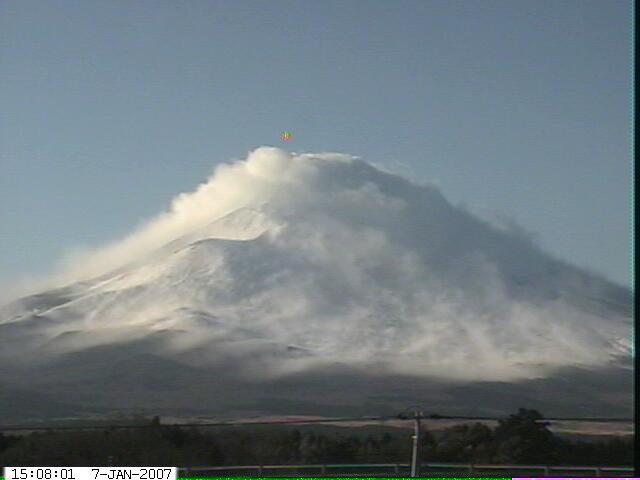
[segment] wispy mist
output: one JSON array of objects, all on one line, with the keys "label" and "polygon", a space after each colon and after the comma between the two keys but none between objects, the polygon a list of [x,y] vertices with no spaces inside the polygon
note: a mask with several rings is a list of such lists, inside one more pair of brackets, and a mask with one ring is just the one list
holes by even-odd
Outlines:
[{"label": "wispy mist", "polygon": [[58,350],[65,351],[103,342],[112,342],[160,331],[172,332],[167,343],[168,350],[186,355],[200,346],[197,362],[213,362],[231,358],[262,374],[276,375],[336,362],[376,369],[461,379],[502,380],[543,376],[560,367],[571,365],[603,365],[629,352],[628,291],[544,254],[522,229],[513,224],[499,228],[448,202],[436,187],[415,184],[405,178],[384,172],[359,159],[339,154],[291,154],[275,148],[263,147],[251,152],[246,160],[220,165],[206,182],[174,199],[169,210],[148,221],[122,241],[68,258],[57,283],[70,285],[67,300],[53,305],[43,300],[27,309],[23,301],[5,308],[1,322],[26,322],[34,312],[53,322],[39,328]]}]

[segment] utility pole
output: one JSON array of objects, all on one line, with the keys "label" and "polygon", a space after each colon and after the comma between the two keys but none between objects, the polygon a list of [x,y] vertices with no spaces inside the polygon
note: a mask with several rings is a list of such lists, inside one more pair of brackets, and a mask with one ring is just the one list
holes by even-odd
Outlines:
[{"label": "utility pole", "polygon": [[419,452],[420,430],[420,420],[423,415],[422,411],[418,410],[414,410],[414,426],[413,445],[411,467],[411,477],[419,477]]}]

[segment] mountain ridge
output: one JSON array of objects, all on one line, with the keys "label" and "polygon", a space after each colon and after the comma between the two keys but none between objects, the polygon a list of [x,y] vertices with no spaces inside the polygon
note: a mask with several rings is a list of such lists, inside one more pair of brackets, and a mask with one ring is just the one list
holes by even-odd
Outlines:
[{"label": "mountain ridge", "polygon": [[[375,376],[374,386],[402,375],[421,380],[423,395],[430,385],[502,385],[504,392],[519,385],[552,380],[564,371],[620,371],[630,358],[630,291],[547,255],[520,231],[501,230],[449,203],[436,187],[417,185],[351,157],[329,154],[290,154],[274,148],[259,148],[244,161],[222,165],[206,183],[174,200],[171,208],[128,237],[93,253],[71,270],[76,280],[0,307],[0,360],[15,366],[58,364],[57,378],[63,379],[66,368],[56,361],[101,347],[125,352],[133,358],[147,354],[185,367],[166,368],[178,378],[195,374],[189,367],[218,374],[225,369],[237,373],[242,385],[232,382],[234,391],[256,392],[256,385],[277,384],[308,374],[324,378],[338,366],[351,372],[352,382],[365,371]],[[615,386],[604,383],[609,391],[624,392],[629,386],[621,373]],[[618,393],[614,402],[599,401],[600,408],[626,409]],[[95,377],[104,379],[111,366],[97,363]],[[151,362],[142,369],[156,379]],[[329,394],[338,398],[343,394],[336,386]],[[534,402],[537,396],[527,387],[527,394]],[[186,405],[167,393],[180,408]],[[30,370],[37,385],[38,370]],[[202,393],[204,386],[192,387]]]}]

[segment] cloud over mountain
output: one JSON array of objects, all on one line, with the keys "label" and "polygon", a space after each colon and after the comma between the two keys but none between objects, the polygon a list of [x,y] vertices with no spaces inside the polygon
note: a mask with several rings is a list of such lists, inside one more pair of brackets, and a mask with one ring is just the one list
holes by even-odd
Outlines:
[{"label": "cloud over mountain", "polygon": [[260,147],[244,160],[218,166],[212,176],[194,191],[176,196],[170,208],[120,241],[75,258],[64,273],[66,287],[19,300],[0,309],[0,329],[28,340],[34,349],[56,355],[93,346],[144,338],[160,332],[168,334],[162,354],[179,356],[196,365],[234,360],[256,375],[277,377],[336,363],[388,373],[397,372],[462,380],[511,380],[544,377],[561,368],[574,366],[600,368],[629,355],[630,292],[543,253],[519,228],[500,229],[449,203],[439,190],[382,171],[361,160],[343,154],[291,154],[276,148]]}]

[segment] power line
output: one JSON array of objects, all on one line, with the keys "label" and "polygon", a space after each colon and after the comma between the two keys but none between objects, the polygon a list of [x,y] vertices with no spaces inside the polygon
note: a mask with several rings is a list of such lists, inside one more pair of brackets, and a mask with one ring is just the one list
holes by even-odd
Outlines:
[{"label": "power line", "polygon": [[[244,421],[240,420],[230,420],[219,422],[185,423],[162,424],[154,425],[149,424],[117,425],[99,424],[95,425],[57,426],[43,426],[11,425],[0,426],[0,431],[49,431],[92,430],[139,429],[147,429],[155,427],[167,428],[172,427],[187,428],[196,427],[200,428],[209,427],[233,427],[275,425],[295,425],[331,423],[376,421],[381,422],[397,420],[415,420],[415,414],[409,416],[406,410],[397,415],[387,416],[341,417],[314,419],[295,419]],[[538,422],[556,422],[567,421],[591,423],[628,423],[633,422],[633,418],[579,417],[547,417],[534,420]],[[442,415],[433,413],[431,414],[420,414],[419,418],[425,420],[457,420],[480,421],[493,421],[504,420],[510,417],[483,416]]]},{"label": "power line", "polygon": [[[315,419],[262,420],[256,421],[234,421],[190,423],[159,424],[154,426],[160,427],[179,427],[183,428],[196,427],[224,427],[247,426],[272,425],[281,424],[305,424],[346,422],[355,421],[384,421],[399,418],[396,416],[385,416],[383,417],[346,417]],[[106,425],[101,425],[58,426],[56,427],[16,425],[18,426],[0,426],[0,431],[21,430],[62,430],[119,429],[138,429],[153,428],[154,425],[148,424],[118,425]]]},{"label": "power line", "polygon": [[[633,418],[620,418],[592,417],[544,417],[546,418],[536,419],[537,422],[547,422],[570,421],[577,421],[593,423],[604,422],[633,422]],[[482,420],[486,421],[493,420],[503,420],[509,417],[468,416],[451,416],[435,414],[431,414],[422,417],[423,419],[442,420],[454,419],[459,420]]]}]

